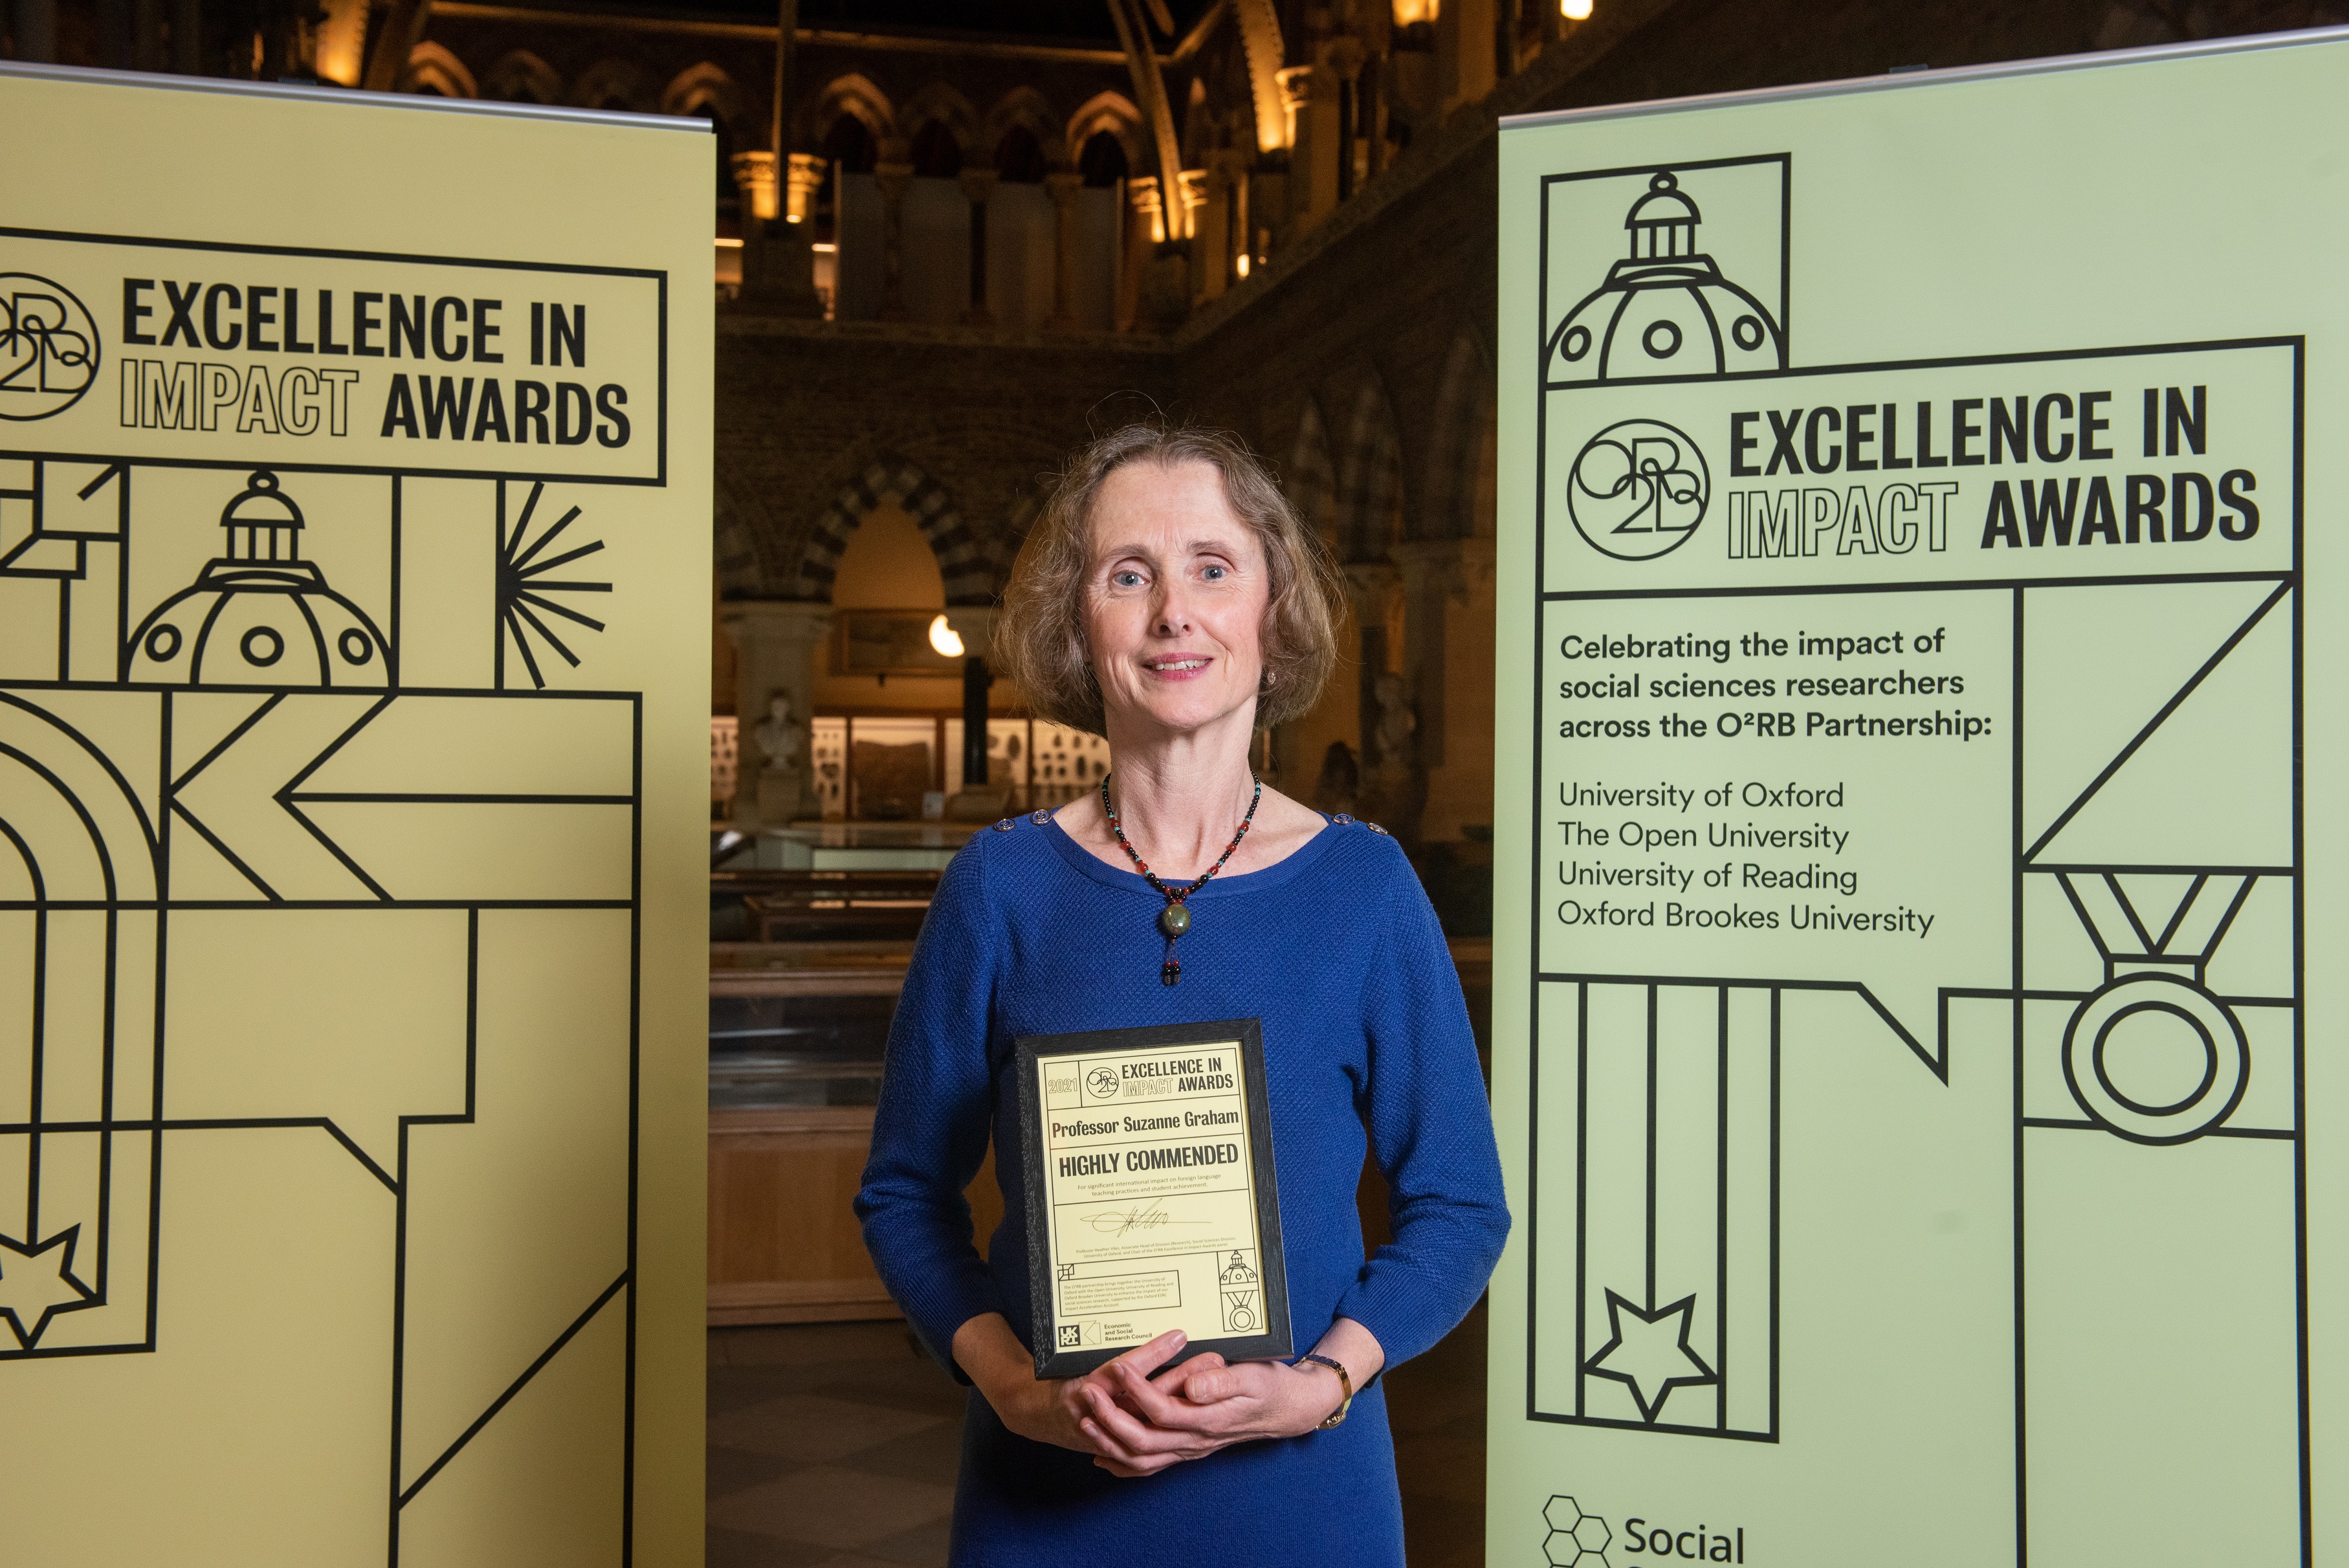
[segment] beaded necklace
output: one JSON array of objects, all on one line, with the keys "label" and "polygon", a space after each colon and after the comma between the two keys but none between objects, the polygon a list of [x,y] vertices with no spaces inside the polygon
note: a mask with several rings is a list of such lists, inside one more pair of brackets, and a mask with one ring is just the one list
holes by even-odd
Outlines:
[{"label": "beaded necklace", "polygon": [[1155,921],[1167,944],[1162,967],[1162,983],[1170,987],[1179,982],[1182,966],[1175,954],[1175,941],[1192,927],[1193,918],[1185,904],[1188,897],[1204,888],[1223,867],[1247,835],[1262,794],[1261,780],[1250,769],[1254,790],[1247,810],[1234,836],[1216,862],[1186,887],[1171,888],[1159,878],[1141,858],[1123,831],[1120,816],[1112,801],[1107,774],[1101,781],[1101,794],[1105,815],[1115,838],[1150,886],[1166,900]]}]

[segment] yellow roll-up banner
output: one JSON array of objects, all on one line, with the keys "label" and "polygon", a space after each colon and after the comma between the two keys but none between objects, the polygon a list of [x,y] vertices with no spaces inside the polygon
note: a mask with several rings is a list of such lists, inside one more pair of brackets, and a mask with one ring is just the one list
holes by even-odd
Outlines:
[{"label": "yellow roll-up banner", "polygon": [[710,142],[697,123],[22,67],[0,73],[0,138],[13,150],[0,233],[0,1503],[7,1561],[121,1564],[599,1563],[698,1562],[704,1130],[702,831],[709,566]]},{"label": "yellow roll-up banner", "polygon": [[1517,1227],[1493,1290],[1488,1562],[1594,1568],[1703,1562],[1769,1568],[2308,1564],[2344,1561],[2349,1242],[2349,1006],[2328,977],[2349,933],[2346,703],[2349,305],[2338,277],[2349,237],[2349,35],[2316,33],[1506,121],[1500,151],[1499,562],[1498,762],[1495,1099]]}]

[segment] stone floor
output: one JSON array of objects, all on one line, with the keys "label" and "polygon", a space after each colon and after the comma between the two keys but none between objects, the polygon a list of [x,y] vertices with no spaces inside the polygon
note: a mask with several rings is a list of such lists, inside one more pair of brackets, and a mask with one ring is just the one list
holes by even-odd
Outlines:
[{"label": "stone floor", "polygon": [[[708,1568],[927,1568],[945,1563],[963,1391],[912,1345],[902,1324],[883,1323],[711,1330],[709,1335]],[[1485,1313],[1481,1305],[1447,1341],[1392,1376],[1389,1388],[1411,1563],[1417,1568],[1473,1568],[1483,1562]]]}]

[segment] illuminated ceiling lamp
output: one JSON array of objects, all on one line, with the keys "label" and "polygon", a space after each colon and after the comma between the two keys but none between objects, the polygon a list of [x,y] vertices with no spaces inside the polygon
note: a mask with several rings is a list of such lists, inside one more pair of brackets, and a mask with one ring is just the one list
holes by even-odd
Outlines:
[{"label": "illuminated ceiling lamp", "polygon": [[947,616],[943,612],[935,618],[928,628],[928,640],[937,653],[946,658],[959,658],[965,655],[965,645],[961,636],[949,627]]},{"label": "illuminated ceiling lamp", "polygon": [[1587,20],[1592,15],[1593,0],[1560,0],[1561,13],[1566,19],[1576,21]]}]

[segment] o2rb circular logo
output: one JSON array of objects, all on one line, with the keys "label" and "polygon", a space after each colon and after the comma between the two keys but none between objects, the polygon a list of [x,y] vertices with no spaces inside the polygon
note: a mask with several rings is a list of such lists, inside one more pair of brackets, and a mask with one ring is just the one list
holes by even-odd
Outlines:
[{"label": "o2rb circular logo", "polygon": [[101,358],[97,325],[80,301],[64,286],[28,273],[0,273],[0,420],[28,421],[50,417],[72,406],[94,382]]},{"label": "o2rb circular logo", "polygon": [[1578,454],[1568,479],[1568,509],[1578,531],[1588,544],[1607,556],[1622,560],[1650,559],[1667,554],[1692,537],[1705,514],[1710,500],[1710,473],[1695,441],[1672,426],[1654,420],[1624,420],[1592,436]]},{"label": "o2rb circular logo", "polygon": [[1096,1066],[1088,1072],[1085,1081],[1088,1092],[1095,1098],[1115,1097],[1120,1086],[1118,1073],[1107,1066]]}]

